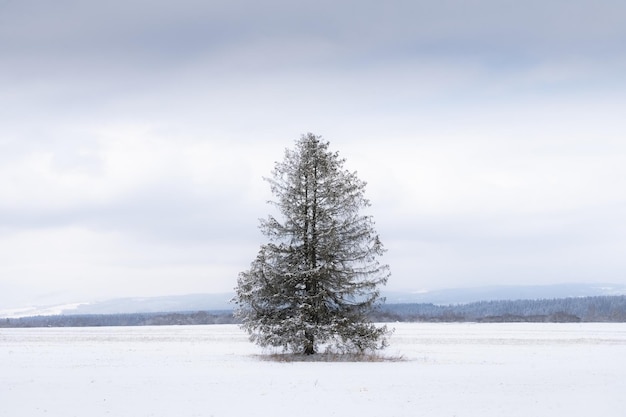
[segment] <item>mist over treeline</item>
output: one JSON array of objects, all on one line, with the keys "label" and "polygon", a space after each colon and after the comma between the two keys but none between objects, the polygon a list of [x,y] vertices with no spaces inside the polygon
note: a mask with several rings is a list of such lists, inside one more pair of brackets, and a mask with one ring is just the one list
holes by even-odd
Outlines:
[{"label": "mist over treeline", "polygon": [[[438,305],[427,303],[384,304],[371,314],[372,321],[381,322],[626,322],[626,296],[600,296],[556,299],[484,301],[453,305]],[[113,314],[58,315],[0,319],[0,328],[55,327],[139,326],[233,324],[238,323],[231,310],[149,313]]]}]

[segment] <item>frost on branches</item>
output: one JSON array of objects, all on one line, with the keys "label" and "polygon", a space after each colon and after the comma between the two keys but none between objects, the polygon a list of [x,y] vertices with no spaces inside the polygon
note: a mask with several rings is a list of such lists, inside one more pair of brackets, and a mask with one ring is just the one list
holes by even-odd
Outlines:
[{"label": "frost on branches", "polygon": [[261,247],[249,270],[240,273],[234,301],[237,305],[236,314],[242,321],[242,326],[258,345],[282,348],[286,352],[313,354],[321,350],[344,353],[361,353],[384,348],[387,344],[388,331],[386,327],[377,327],[369,321],[368,315],[381,300],[378,287],[386,284],[389,274],[389,266],[379,264],[378,258],[385,252],[370,217],[359,212],[370,204],[364,196],[365,183],[357,178],[356,174],[343,169],[345,160],[329,150],[329,143],[310,133],[301,137],[293,150],[286,150],[284,160],[276,164],[271,177],[266,179],[276,200],[272,201],[280,213],[280,218],[269,217],[261,222],[261,229],[269,241]]}]

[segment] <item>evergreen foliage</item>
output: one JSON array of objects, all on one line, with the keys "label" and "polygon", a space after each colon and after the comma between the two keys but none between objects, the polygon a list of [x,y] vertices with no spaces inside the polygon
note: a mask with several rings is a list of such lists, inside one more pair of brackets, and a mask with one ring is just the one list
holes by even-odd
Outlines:
[{"label": "evergreen foliage", "polygon": [[384,250],[377,234],[371,217],[359,212],[370,204],[364,196],[365,183],[357,178],[356,174],[344,169],[345,160],[329,150],[329,143],[310,133],[301,137],[293,150],[286,149],[284,161],[276,163],[271,178],[266,178],[276,199],[272,202],[281,214],[280,220],[271,215],[261,222],[260,228],[269,241],[261,247],[249,270],[240,273],[234,301],[237,305],[236,314],[254,342],[260,345],[282,348],[286,352],[313,354],[323,348],[337,352],[356,353],[384,348],[387,342],[388,328],[374,326],[369,319],[369,315],[381,300],[378,287],[387,283],[389,268],[378,261]]}]

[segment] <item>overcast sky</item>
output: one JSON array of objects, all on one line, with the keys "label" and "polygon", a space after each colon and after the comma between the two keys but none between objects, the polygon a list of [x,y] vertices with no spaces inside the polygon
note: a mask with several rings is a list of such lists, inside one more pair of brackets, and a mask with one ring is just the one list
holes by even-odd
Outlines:
[{"label": "overcast sky", "polygon": [[175,2],[131,0],[84,1],[0,0],[0,302],[4,307],[109,298],[231,291],[238,273],[248,267],[264,239],[256,225],[270,210],[268,185],[262,179],[302,133],[322,134],[368,185],[367,193],[392,272],[388,290],[417,290],[504,284],[549,284],[569,282],[626,283],[626,4],[622,0],[336,1],[179,0]]}]

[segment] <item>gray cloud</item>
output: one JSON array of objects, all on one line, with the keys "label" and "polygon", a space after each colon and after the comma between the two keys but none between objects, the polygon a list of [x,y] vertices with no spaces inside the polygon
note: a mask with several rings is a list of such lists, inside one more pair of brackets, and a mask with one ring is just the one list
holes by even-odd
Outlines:
[{"label": "gray cloud", "polygon": [[[144,75],[204,60],[228,70],[242,70],[228,65],[229,60],[241,53],[254,60],[230,61],[243,66],[243,70],[300,66],[356,65],[371,64],[376,60],[411,59],[427,56],[479,59],[507,66],[507,56],[515,62],[576,57],[588,60],[621,59],[619,52],[626,33],[623,24],[624,6],[620,2],[600,1],[591,6],[585,1],[531,2],[474,1],[461,3],[452,1],[433,2],[318,2],[306,5],[280,1],[252,3],[246,1],[208,2],[185,1],[176,3],[135,1],[127,2],[114,1],[105,3],[68,2],[65,8],[44,2],[5,2],[0,39],[6,58],[27,63],[32,59],[32,73],[54,70],[56,66],[106,72],[110,69],[122,68],[128,71],[135,67]],[[312,45],[327,46],[316,51]]]},{"label": "gray cloud", "polygon": [[245,240],[255,237],[256,217],[259,213],[249,207],[248,202],[234,193],[217,193],[209,191],[200,196],[198,190],[185,190],[169,184],[153,189],[142,188],[137,192],[118,200],[103,204],[79,205],[54,210],[44,207],[10,210],[0,210],[0,231],[13,232],[21,230],[72,227],[80,227],[102,232],[119,232],[131,235],[141,239],[155,239],[179,245],[214,240],[225,242]]},{"label": "gray cloud", "polygon": [[40,287],[39,293],[65,291],[87,297],[89,284],[112,294],[111,275],[125,294],[230,289],[238,270],[245,268],[261,238],[256,219],[267,215],[267,186],[262,180],[292,141],[308,130],[324,135],[370,185],[368,190],[394,275],[392,287],[419,288],[509,282],[557,282],[565,280],[623,280],[624,193],[619,186],[626,181],[624,136],[626,11],[621,1],[468,1],[317,2],[181,1],[43,2],[0,2],[0,249],[5,253],[0,271],[5,289],[16,294]]}]

